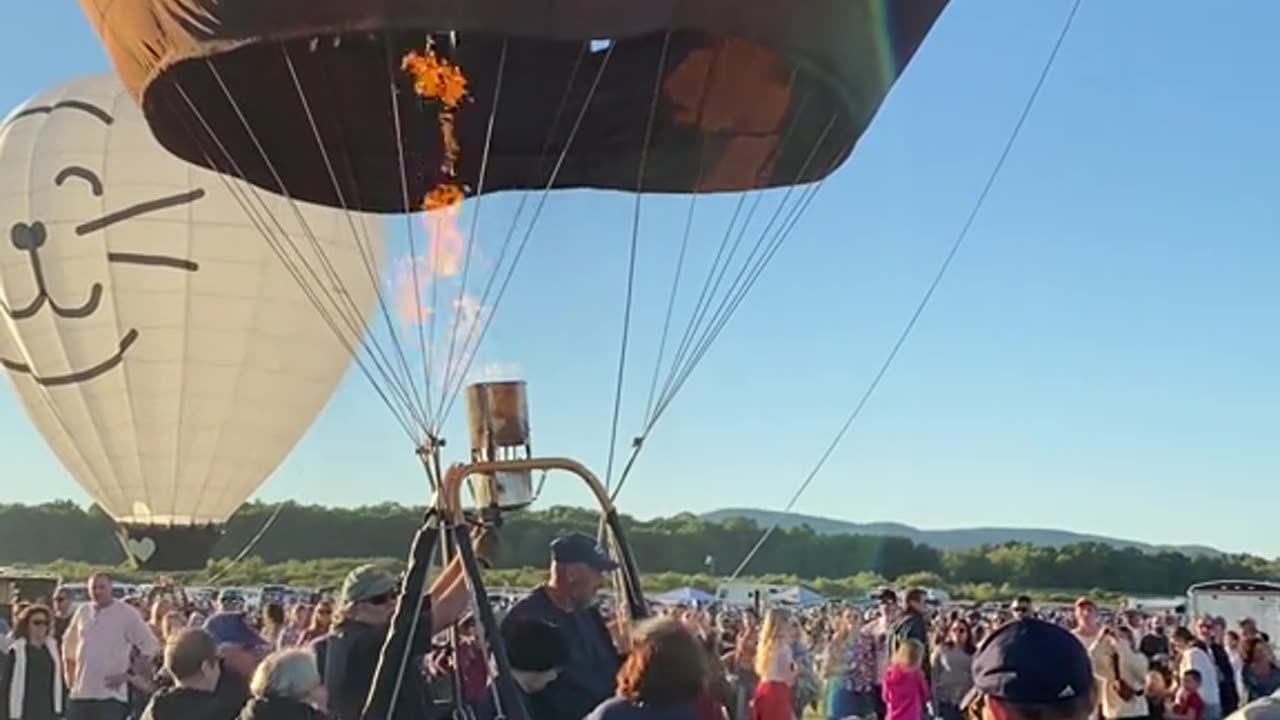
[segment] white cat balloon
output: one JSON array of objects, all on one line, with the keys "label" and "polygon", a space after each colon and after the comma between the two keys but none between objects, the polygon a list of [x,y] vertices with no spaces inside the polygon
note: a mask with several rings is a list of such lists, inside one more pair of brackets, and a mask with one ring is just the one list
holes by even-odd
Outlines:
[{"label": "white cat balloon", "polygon": [[[106,75],[72,81],[37,95],[0,123],[0,361],[28,415],[73,477],[125,529],[124,546],[136,562],[162,570],[204,564],[221,526],[279,464],[322,409],[347,368],[374,299],[384,251],[381,220],[312,205],[298,204],[180,161],[156,144],[137,108],[114,77]],[[309,266],[318,274],[304,279],[313,291],[310,299],[290,270]],[[264,236],[263,224],[293,261],[286,266]],[[264,203],[271,213],[247,211],[245,203]],[[337,320],[345,345],[326,318]]]}]

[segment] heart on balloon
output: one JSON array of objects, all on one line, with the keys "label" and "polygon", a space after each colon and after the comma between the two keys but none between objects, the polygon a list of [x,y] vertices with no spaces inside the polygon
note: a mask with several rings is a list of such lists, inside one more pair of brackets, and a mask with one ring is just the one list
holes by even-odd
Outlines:
[{"label": "heart on balloon", "polygon": [[20,223],[15,224],[10,231],[12,245],[18,250],[30,252],[37,250],[43,246],[46,239],[46,229],[42,222],[37,222],[31,225]]},{"label": "heart on balloon", "polygon": [[155,554],[157,547],[155,541],[149,537],[139,539],[129,538],[126,544],[130,555],[140,562],[145,563],[149,561]]}]

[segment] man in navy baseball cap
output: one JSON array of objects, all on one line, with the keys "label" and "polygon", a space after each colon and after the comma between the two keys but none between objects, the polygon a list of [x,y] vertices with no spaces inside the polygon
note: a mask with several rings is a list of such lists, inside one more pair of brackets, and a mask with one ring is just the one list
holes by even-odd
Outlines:
[{"label": "man in navy baseball cap", "polygon": [[1097,700],[1097,692],[1092,666],[1085,648],[1070,632],[1054,624],[1032,618],[1027,618],[1004,624],[987,638],[977,652],[972,663],[973,688],[962,703],[967,717],[985,720],[1085,720],[1093,713]]},{"label": "man in navy baseball cap", "polygon": [[258,664],[271,650],[270,644],[253,627],[244,613],[234,612],[222,612],[209,616],[204,625],[204,629],[216,642],[224,667],[243,677],[247,681],[253,674]]},{"label": "man in navy baseball cap", "polygon": [[514,623],[541,621],[548,623],[559,632],[567,649],[567,655],[554,680],[538,694],[540,705],[548,717],[567,718],[584,718],[601,703],[615,694],[615,678],[621,664],[621,658],[602,615],[596,604],[607,574],[619,566],[592,537],[579,532],[571,532],[555,538],[550,546],[551,565],[547,581],[512,606],[503,622],[503,633],[510,632]]},{"label": "man in navy baseball cap", "polygon": [[244,614],[237,612],[220,612],[212,615],[205,621],[204,630],[216,646],[219,659],[220,673],[214,692],[218,707],[229,709],[230,714],[225,717],[234,717],[250,698],[249,682],[261,660],[267,655],[270,649],[269,643],[254,629]]},{"label": "man in navy baseball cap", "polygon": [[600,573],[611,572],[619,566],[594,539],[582,532],[570,532],[558,537],[551,543],[550,548],[553,561],[560,564],[583,564]]}]

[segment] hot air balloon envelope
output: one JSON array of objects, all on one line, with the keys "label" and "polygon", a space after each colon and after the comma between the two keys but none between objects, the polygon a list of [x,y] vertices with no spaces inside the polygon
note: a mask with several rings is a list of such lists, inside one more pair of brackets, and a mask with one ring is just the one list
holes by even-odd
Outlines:
[{"label": "hot air balloon envelope", "polygon": [[[135,104],[114,77],[105,75],[72,81],[36,96],[0,123],[0,362],[31,420],[72,475],[125,532],[124,544],[134,561],[163,570],[204,565],[221,526],[277,466],[321,410],[352,358],[325,318],[347,318],[357,328],[372,306],[383,245],[380,221],[319,206],[289,202],[175,158],[156,143]],[[345,295],[331,290],[328,283],[312,282],[310,299],[288,268],[325,258]],[[294,259],[288,266],[279,260],[246,202],[276,218],[275,245]]]},{"label": "hot air balloon envelope", "polygon": [[181,157],[299,198],[328,205],[394,212],[415,206],[445,179],[437,104],[417,98],[400,64],[404,55],[441,32],[446,54],[467,74],[472,102],[458,110],[455,131],[462,149],[458,177],[473,192],[552,187],[686,193],[741,190],[797,184],[822,178],[844,161],[948,0],[469,0],[461,2],[314,0],[202,0],[196,10],[190,0],[81,0],[82,7],[161,143]]}]

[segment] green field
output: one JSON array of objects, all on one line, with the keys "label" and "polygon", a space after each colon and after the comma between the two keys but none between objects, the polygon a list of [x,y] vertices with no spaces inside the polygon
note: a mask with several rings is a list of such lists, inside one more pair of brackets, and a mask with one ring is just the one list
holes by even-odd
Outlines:
[{"label": "green field", "polygon": [[[213,561],[204,571],[164,574],[141,572],[131,568],[62,561],[47,564],[18,566],[25,570],[55,574],[69,582],[82,581],[95,571],[107,571],[122,582],[149,583],[166,576],[190,586],[208,585],[215,579],[218,586],[255,586],[277,584],[309,588],[339,586],[350,570],[360,564],[374,563],[395,572],[403,569],[403,561],[387,558],[344,558],[266,563],[258,558],[248,558],[233,566],[227,561]],[[947,590],[954,599],[975,602],[1008,600],[1024,592],[1041,601],[1069,602],[1081,594],[1088,594],[1101,601],[1119,601],[1121,594],[1097,588],[1069,590],[1043,590],[985,583],[949,584],[932,573],[914,573],[890,580],[873,573],[861,573],[852,577],[802,579],[788,575],[764,575],[742,580],[784,585],[802,584],[829,598],[862,599],[871,591],[890,583],[899,587],[920,586]],[[712,592],[724,580],[718,576],[662,572],[642,574],[642,584],[647,592],[659,592],[686,586]],[[486,585],[492,589],[532,587],[542,582],[547,572],[544,568],[527,567],[485,571]]]}]

